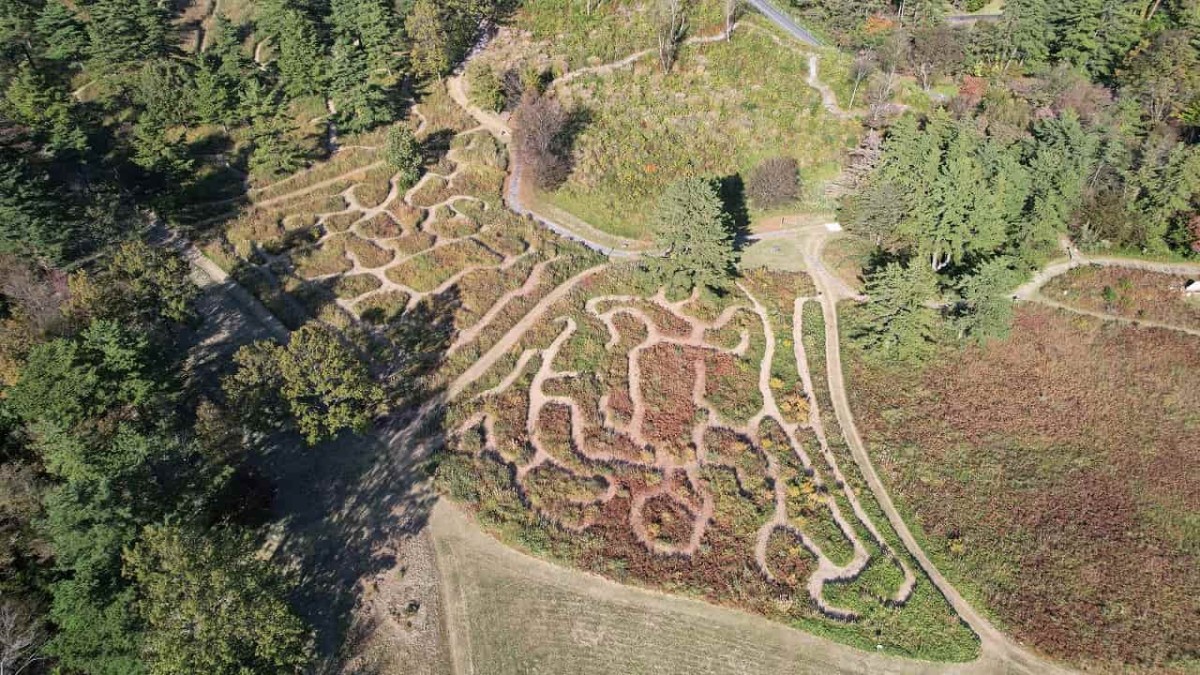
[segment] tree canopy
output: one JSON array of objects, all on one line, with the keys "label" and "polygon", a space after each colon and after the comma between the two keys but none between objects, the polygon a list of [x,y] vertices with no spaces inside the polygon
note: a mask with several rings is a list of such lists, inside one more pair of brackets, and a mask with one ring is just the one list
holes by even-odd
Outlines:
[{"label": "tree canopy", "polygon": [[669,186],[660,197],[653,219],[656,241],[661,253],[651,258],[650,266],[666,285],[686,289],[706,287],[718,290],[729,288],[739,256],[735,246],[733,219],[726,210],[717,183],[713,180],[701,178],[685,178]]}]

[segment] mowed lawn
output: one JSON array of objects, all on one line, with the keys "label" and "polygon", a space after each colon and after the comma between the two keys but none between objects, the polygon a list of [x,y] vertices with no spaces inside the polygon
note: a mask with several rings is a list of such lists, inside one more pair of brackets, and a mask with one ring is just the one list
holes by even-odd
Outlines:
[{"label": "mowed lawn", "polygon": [[[761,159],[785,155],[799,160],[803,196],[798,204],[783,209],[791,213],[829,211],[833,205],[825,196],[827,183],[838,175],[846,149],[857,145],[858,124],[833,118],[822,106],[818,94],[805,84],[809,54],[774,32],[774,28],[757,14],[749,13],[731,41],[684,46],[672,72],[663,73],[654,54],[630,67],[600,75],[585,75],[555,88],[556,93],[581,122],[571,144],[575,170],[563,186],[542,198],[613,234],[636,238],[647,238],[652,205],[665,186],[682,177],[696,175],[718,178],[745,177]],[[716,33],[720,27],[692,25],[694,35]],[[652,40],[636,48],[628,44],[629,53],[653,46]],[[603,41],[596,44],[597,53],[609,54]],[[566,60],[575,61],[579,57],[567,53]]]},{"label": "mowed lawn", "polygon": [[[986,347],[952,351],[921,372],[866,365],[853,348],[848,375],[853,404],[872,453],[895,497],[924,536],[926,549],[945,572],[977,605],[990,611],[1015,638],[1049,654],[1081,665],[1091,662],[1124,672],[1136,666],[1185,670],[1195,667],[1200,641],[1200,475],[1196,468],[1200,427],[1200,339],[1179,332],[1131,327],[1032,305],[1020,307],[1011,338]],[[842,334],[853,332],[853,309]]]}]

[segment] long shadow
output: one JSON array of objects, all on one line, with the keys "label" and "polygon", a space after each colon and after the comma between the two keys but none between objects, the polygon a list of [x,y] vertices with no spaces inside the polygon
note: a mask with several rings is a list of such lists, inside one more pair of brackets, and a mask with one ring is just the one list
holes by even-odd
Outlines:
[{"label": "long shadow", "polygon": [[[300,583],[293,599],[295,608],[315,629],[319,659],[327,666],[335,664],[365,591],[398,566],[397,551],[406,538],[419,534],[425,526],[436,495],[430,484],[430,461],[440,434],[440,413],[435,407],[417,424],[417,412],[425,402],[440,400],[441,390],[421,386],[425,375],[438,367],[453,339],[453,312],[459,301],[456,289],[416,307],[379,335],[394,345],[391,351],[375,351],[377,375],[390,385],[391,394],[409,403],[398,412],[380,420],[371,434],[346,434],[315,447],[307,447],[295,434],[274,435],[255,459],[256,468],[274,485],[277,495],[271,508],[281,536],[277,555],[296,566]],[[411,355],[391,365],[379,358],[407,353]]]},{"label": "long shadow", "polygon": [[561,181],[559,185],[567,179],[574,170],[575,156],[574,152],[578,139],[592,122],[594,118],[593,112],[589,109],[581,107],[575,107],[567,113],[566,121],[561,131],[555,140],[555,151],[562,164]]},{"label": "long shadow", "polygon": [[421,143],[421,153],[427,165],[431,166],[436,164],[442,160],[450,150],[452,142],[456,134],[453,130],[445,129],[440,129],[426,136]]},{"label": "long shadow", "polygon": [[718,179],[718,191],[726,212],[731,216],[735,248],[740,251],[748,246],[750,242],[750,226],[751,222],[745,189],[744,179],[738,174],[733,174]]}]

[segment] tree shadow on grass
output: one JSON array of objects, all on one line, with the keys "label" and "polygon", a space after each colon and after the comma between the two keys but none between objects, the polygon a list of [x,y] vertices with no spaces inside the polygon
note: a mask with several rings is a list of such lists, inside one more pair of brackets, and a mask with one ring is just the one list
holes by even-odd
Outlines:
[{"label": "tree shadow on grass", "polygon": [[423,138],[420,144],[421,152],[427,166],[435,165],[445,158],[451,148],[452,141],[457,135],[455,131],[448,129],[440,129],[429,134]]},{"label": "tree shadow on grass", "polygon": [[718,191],[726,212],[731,216],[735,248],[740,251],[746,248],[750,243],[750,226],[751,222],[743,178],[738,174],[734,174],[718,179]]},{"label": "tree shadow on grass", "polygon": [[[273,436],[255,462],[275,487],[276,495],[272,508],[280,537],[276,555],[296,567],[298,582],[293,605],[316,631],[318,656],[323,666],[332,668],[343,655],[338,653],[368,590],[399,565],[399,552],[407,539],[418,535],[424,528],[436,496],[430,481],[432,455],[440,443],[442,390],[420,384],[442,359],[453,339],[453,312],[458,303],[457,289],[408,311],[392,328],[371,336],[390,345],[371,352],[377,376],[385,381],[389,390],[409,404],[378,422],[371,434],[345,434],[315,447],[307,447],[294,433]],[[400,356],[410,349],[418,354],[391,366],[382,359]]]}]

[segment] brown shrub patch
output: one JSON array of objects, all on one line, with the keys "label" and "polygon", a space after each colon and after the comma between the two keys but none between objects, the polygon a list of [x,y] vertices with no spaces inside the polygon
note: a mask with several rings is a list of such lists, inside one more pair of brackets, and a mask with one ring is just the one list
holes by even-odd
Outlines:
[{"label": "brown shrub patch", "polygon": [[302,277],[310,279],[349,271],[353,266],[351,262],[346,256],[346,238],[342,236],[335,236],[326,239],[314,248],[309,249],[294,257],[296,272]]},{"label": "brown shrub patch", "polygon": [[665,544],[675,546],[685,546],[690,539],[693,529],[693,515],[677,500],[665,494],[648,499],[644,504],[642,515],[647,535],[650,539]]},{"label": "brown shrub patch", "polygon": [[692,429],[699,413],[692,399],[692,391],[696,378],[695,361],[704,356],[697,350],[671,345],[660,344],[641,352],[641,387],[646,407],[644,433],[647,439],[653,443],[668,446],[685,446],[691,443]]},{"label": "brown shrub patch", "polygon": [[394,251],[381,248],[373,243],[353,235],[349,235],[346,239],[346,248],[357,260],[360,266],[370,269],[382,267],[394,259]]},{"label": "brown shrub patch", "polygon": [[430,224],[427,229],[437,235],[448,238],[461,238],[478,233],[480,229],[479,224],[472,220],[461,216],[452,216],[440,219]]},{"label": "brown shrub patch", "polygon": [[1146,271],[1113,267],[1085,266],[1070,271],[1049,281],[1042,291],[1048,298],[1067,305],[1088,310],[1112,314],[1136,320],[1150,320],[1178,326],[1200,329],[1200,298],[1184,296],[1183,289],[1190,280],[1186,277],[1169,275]]},{"label": "brown shrub patch", "polygon": [[436,243],[436,237],[430,234],[421,232],[409,234],[383,242],[387,246],[391,247],[403,255],[408,256],[414,255],[431,248]]},{"label": "brown shrub patch", "polygon": [[418,225],[422,222],[425,212],[421,209],[412,206],[401,200],[397,200],[388,206],[388,211],[400,226],[408,231],[415,230]]},{"label": "brown shrub patch", "polygon": [[765,268],[754,268],[743,272],[742,283],[751,294],[775,314],[790,315],[793,309],[795,297],[816,296],[816,289],[808,275],[800,273],[772,270]]},{"label": "brown shrub patch", "polygon": [[792,532],[784,529],[776,529],[769,538],[766,558],[768,567],[775,578],[781,583],[794,589],[803,588],[816,568],[816,558],[803,544],[800,538]]},{"label": "brown shrub patch", "polygon": [[350,229],[351,226],[362,218],[362,212],[358,211],[350,211],[326,216],[323,222],[323,224],[328,231],[336,233],[343,233]]},{"label": "brown shrub patch", "polygon": [[767,479],[768,464],[766,456],[747,439],[727,429],[710,429],[705,433],[704,443],[707,454],[706,463],[723,466],[734,469],[738,484],[742,491],[749,495],[761,506],[768,506],[774,501],[774,493]]},{"label": "brown shrub patch", "polygon": [[343,299],[353,299],[380,288],[382,282],[371,274],[356,274],[337,278],[332,285],[332,290],[337,297]]},{"label": "brown shrub patch", "polygon": [[395,220],[392,216],[387,213],[379,213],[368,220],[358,225],[357,230],[362,236],[373,240],[394,238],[404,234],[404,230]]},{"label": "brown shrub patch", "polygon": [[410,201],[413,206],[428,208],[445,201],[456,194],[447,181],[439,176],[427,174],[423,179],[420,185],[412,191]]},{"label": "brown shrub patch", "polygon": [[496,265],[502,262],[500,258],[475,242],[467,240],[432,249],[427,253],[418,255],[387,271],[388,277],[396,282],[418,291],[431,291],[444,283],[458,273],[472,266]]},{"label": "brown shrub patch", "polygon": [[758,387],[758,366],[754,362],[737,358],[728,354],[709,352],[706,356],[707,367],[705,387],[705,398],[724,419],[741,423],[748,421],[763,405],[762,395]]},{"label": "brown shrub patch", "polygon": [[529,472],[521,482],[533,507],[555,516],[565,516],[569,520],[575,520],[572,506],[595,502],[607,489],[607,481],[598,476],[580,476],[561,467],[551,464],[544,464]]},{"label": "brown shrub patch", "polygon": [[370,209],[382,205],[389,195],[391,190],[391,179],[394,171],[389,167],[384,167],[373,170],[365,177],[363,182],[354,186],[353,191],[354,196],[362,207]]},{"label": "brown shrub patch", "polygon": [[854,404],[882,470],[927,534],[928,547],[948,574],[983,599],[1017,637],[1059,658],[1162,665],[1195,651],[1200,622],[1194,599],[1200,596],[1200,551],[1193,522],[1200,509],[1200,480],[1195,480],[1195,448],[1200,447],[1200,339],[1168,331],[1122,327],[1026,304],[1019,309],[1011,339],[944,355],[944,360],[920,373],[890,371],[855,358],[849,380],[856,383]]},{"label": "brown shrub patch", "polygon": [[483,166],[467,165],[462,168],[452,181],[452,189],[455,193],[475,196],[481,198],[498,198],[502,194],[505,175],[503,171]]}]

